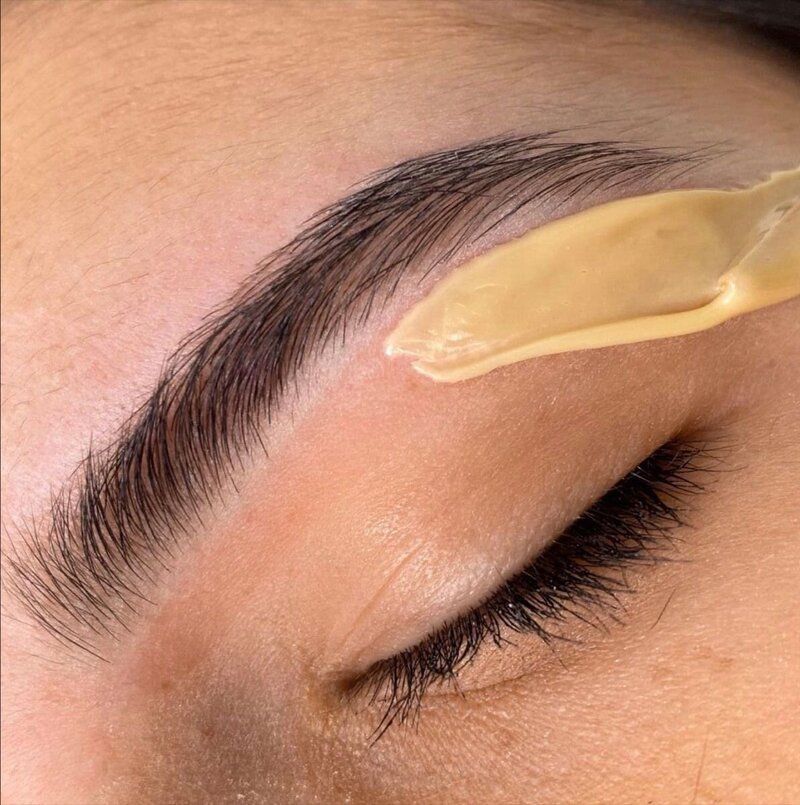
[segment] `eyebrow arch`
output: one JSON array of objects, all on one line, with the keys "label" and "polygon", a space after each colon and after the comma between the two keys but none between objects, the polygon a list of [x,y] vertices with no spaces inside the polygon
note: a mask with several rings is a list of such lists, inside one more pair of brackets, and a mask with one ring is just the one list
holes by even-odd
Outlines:
[{"label": "eyebrow arch", "polygon": [[582,198],[602,189],[632,186],[678,176],[711,156],[710,150],[681,151],[608,141],[565,141],[563,131],[489,139],[407,160],[371,176],[363,186],[314,215],[292,240],[262,261],[240,290],[181,343],[168,361],[151,395],[119,429],[109,446],[89,449],[74,473],[53,496],[48,513],[19,529],[4,556],[3,584],[38,625],[66,646],[78,648],[102,660],[101,644],[131,630],[131,621],[147,598],[148,590],[219,498],[235,485],[235,478],[254,449],[266,450],[263,435],[303,366],[346,340],[348,333],[391,297],[404,277],[421,265],[431,270],[520,210],[555,199]]}]

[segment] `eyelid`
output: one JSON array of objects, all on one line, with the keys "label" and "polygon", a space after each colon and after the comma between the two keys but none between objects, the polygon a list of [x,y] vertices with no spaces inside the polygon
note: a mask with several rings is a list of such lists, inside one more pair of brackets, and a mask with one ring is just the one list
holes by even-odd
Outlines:
[{"label": "eyelid", "polygon": [[[392,540],[379,539],[388,549],[379,559],[380,570],[366,578],[374,585],[364,589],[328,628],[314,671],[319,677],[347,684],[380,660],[416,645],[423,636],[486,601],[502,582],[521,570],[599,495],[646,456],[678,426],[665,422],[664,433],[652,434],[644,423],[629,445],[605,449],[593,438],[589,441],[597,448],[589,461],[579,461],[580,475],[570,452],[552,459],[553,470],[547,483],[529,484],[531,468],[529,453],[520,454],[511,466],[507,462],[502,476],[515,474],[513,486],[505,479],[502,484],[503,498],[493,494],[494,513],[481,520],[486,508],[465,520],[457,517],[460,528],[452,532],[454,518],[449,516],[431,540],[427,508],[400,501],[402,512],[379,510],[379,524],[358,522],[359,529],[391,532]],[[365,600],[370,600],[370,614],[359,618]],[[552,366],[549,372],[560,379],[564,367]],[[486,489],[500,492],[489,478]],[[401,558],[396,555],[399,547],[405,552]],[[546,451],[536,454],[547,460]],[[550,383],[545,371],[542,382]],[[457,460],[464,459],[459,449]],[[680,410],[673,415],[682,419]]]},{"label": "eyelid", "polygon": [[379,662],[354,682],[350,694],[365,695],[373,705],[381,703],[383,713],[373,737],[379,739],[394,722],[414,717],[431,685],[453,679],[476,658],[478,651],[490,641],[499,649],[507,642],[505,632],[530,632],[548,642],[562,637],[548,627],[548,621],[559,622],[572,615],[582,620],[581,608],[591,615],[603,606],[615,609],[619,604],[617,596],[631,591],[625,573],[614,579],[609,572],[630,565],[661,561],[674,545],[674,531],[685,525],[684,504],[687,498],[706,490],[712,479],[705,474],[720,467],[723,445],[706,442],[671,441],[659,448],[617,483],[542,552],[527,568],[505,583],[479,607],[463,614],[410,648]]}]

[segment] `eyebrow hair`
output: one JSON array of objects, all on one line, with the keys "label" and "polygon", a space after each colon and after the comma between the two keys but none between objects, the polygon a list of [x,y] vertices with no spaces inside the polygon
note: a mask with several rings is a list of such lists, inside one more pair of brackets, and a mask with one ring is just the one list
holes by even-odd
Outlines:
[{"label": "eyebrow hair", "polygon": [[500,137],[410,159],[372,175],[363,186],[314,215],[292,240],[262,261],[239,291],[181,344],[167,362],[152,394],[117,431],[112,443],[98,451],[91,447],[71,477],[53,496],[48,514],[20,528],[4,557],[3,585],[19,600],[30,617],[60,642],[104,659],[100,646],[104,638],[118,639],[146,601],[149,589],[214,505],[235,486],[235,478],[255,449],[267,451],[263,435],[302,369],[325,351],[336,347],[379,306],[385,303],[413,268],[424,267],[423,276],[520,210],[546,202],[588,197],[592,192],[676,177],[709,157],[710,150],[682,151],[608,141],[563,142],[563,133],[550,133]]}]

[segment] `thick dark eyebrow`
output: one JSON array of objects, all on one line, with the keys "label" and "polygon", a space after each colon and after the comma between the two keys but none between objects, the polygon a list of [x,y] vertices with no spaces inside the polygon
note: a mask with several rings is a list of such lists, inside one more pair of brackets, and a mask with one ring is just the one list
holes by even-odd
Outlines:
[{"label": "thick dark eyebrow", "polygon": [[710,155],[705,150],[688,152],[607,141],[565,142],[561,133],[496,138],[411,159],[373,175],[363,186],[315,215],[291,241],[264,260],[241,290],[182,343],[169,360],[153,393],[119,430],[113,442],[101,450],[90,449],[73,475],[53,497],[49,513],[20,529],[4,557],[4,584],[39,625],[64,643],[101,657],[100,644],[128,630],[148,591],[221,495],[232,488],[253,449],[266,449],[263,435],[301,370],[324,351],[344,342],[351,329],[364,322],[415,268],[418,277],[523,208],[616,187],[635,186],[679,175]]}]

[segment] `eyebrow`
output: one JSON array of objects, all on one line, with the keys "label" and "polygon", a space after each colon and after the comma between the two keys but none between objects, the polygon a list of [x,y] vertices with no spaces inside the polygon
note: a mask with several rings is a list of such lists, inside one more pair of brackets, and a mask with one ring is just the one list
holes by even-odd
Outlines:
[{"label": "eyebrow", "polygon": [[415,268],[419,278],[453,257],[463,245],[479,240],[512,215],[539,204],[587,198],[594,192],[676,178],[712,155],[708,148],[691,151],[655,148],[613,141],[565,142],[563,131],[529,135],[499,137],[410,159],[373,175],[358,189],[314,215],[292,240],[262,261],[240,290],[176,348],[149,398],[121,426],[111,444],[98,450],[91,447],[73,474],[53,496],[48,513],[20,527],[5,554],[3,583],[37,624],[62,643],[104,659],[100,645],[131,630],[132,619],[148,600],[148,592],[217,501],[232,491],[253,450],[268,450],[263,436],[303,369],[327,350],[340,348]]}]

